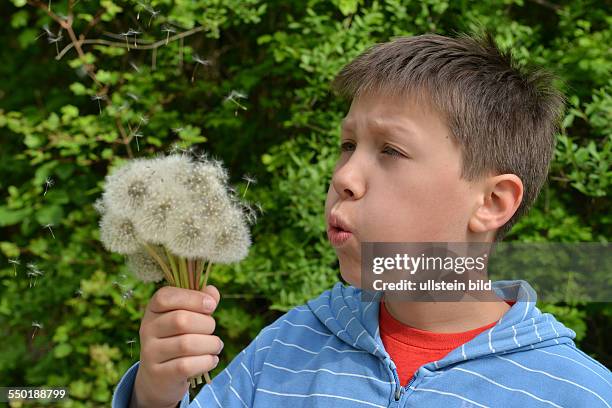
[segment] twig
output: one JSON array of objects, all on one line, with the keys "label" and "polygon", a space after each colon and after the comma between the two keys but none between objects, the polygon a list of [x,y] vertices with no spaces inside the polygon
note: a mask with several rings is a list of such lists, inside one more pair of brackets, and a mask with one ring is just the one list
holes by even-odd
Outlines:
[{"label": "twig", "polygon": [[[187,37],[205,29],[205,27],[200,26],[176,35],[154,42],[144,42],[141,40],[138,41],[138,49],[143,50],[149,50],[158,48],[164,45],[168,42]],[[123,48],[131,48],[123,42],[118,42],[99,39],[92,39],[90,40],[83,40],[78,43],[81,45],[89,44],[104,45]],[[67,52],[75,46],[72,42],[62,49],[57,56],[55,60],[60,60]]]}]

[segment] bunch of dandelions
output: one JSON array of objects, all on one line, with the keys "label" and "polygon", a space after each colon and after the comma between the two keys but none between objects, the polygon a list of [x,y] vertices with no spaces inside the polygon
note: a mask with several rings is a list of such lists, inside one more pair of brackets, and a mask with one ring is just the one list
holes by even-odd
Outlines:
[{"label": "bunch of dandelions", "polygon": [[[132,159],[106,177],[104,193],[94,206],[101,215],[100,228],[100,239],[107,250],[126,255],[128,267],[135,276],[145,282],[158,282],[164,279],[173,286],[198,290],[206,285],[213,263],[231,263],[241,261],[247,254],[251,243],[250,232],[247,224],[252,222],[252,217],[245,218],[243,203],[233,195],[235,190],[227,185],[228,175],[218,160],[210,160],[204,155],[196,159],[184,154],[174,154],[167,156],[158,156],[151,159]],[[190,379],[192,389],[202,382],[202,375]],[[204,375],[207,383],[211,382],[207,371]]]}]

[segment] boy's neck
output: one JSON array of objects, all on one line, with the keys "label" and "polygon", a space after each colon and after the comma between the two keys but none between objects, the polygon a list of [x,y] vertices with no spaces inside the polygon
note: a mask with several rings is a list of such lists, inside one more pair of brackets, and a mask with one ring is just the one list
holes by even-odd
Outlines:
[{"label": "boy's neck", "polygon": [[394,318],[404,324],[421,330],[440,333],[459,333],[479,328],[498,320],[510,309],[509,305],[503,301],[495,302],[479,302],[475,301],[453,302],[413,302],[387,301],[383,298],[387,309]]}]

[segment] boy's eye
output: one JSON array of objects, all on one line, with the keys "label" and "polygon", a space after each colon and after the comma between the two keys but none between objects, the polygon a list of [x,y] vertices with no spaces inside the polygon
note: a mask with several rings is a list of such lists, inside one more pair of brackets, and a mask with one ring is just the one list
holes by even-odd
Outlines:
[{"label": "boy's eye", "polygon": [[387,151],[391,152],[390,155],[393,156],[397,156],[399,157],[404,156],[401,153],[394,149],[388,146],[383,150],[383,152]]},{"label": "boy's eye", "polygon": [[[383,152],[387,152],[391,156],[399,157],[403,157],[403,154],[401,153],[389,146],[386,146],[383,150]],[[354,144],[350,142],[345,142],[341,144],[341,151],[349,151],[350,149],[354,149]]]},{"label": "boy's eye", "polygon": [[353,146],[353,143],[347,142],[345,142],[341,144],[341,151],[349,151],[347,150],[351,147],[349,146]]}]

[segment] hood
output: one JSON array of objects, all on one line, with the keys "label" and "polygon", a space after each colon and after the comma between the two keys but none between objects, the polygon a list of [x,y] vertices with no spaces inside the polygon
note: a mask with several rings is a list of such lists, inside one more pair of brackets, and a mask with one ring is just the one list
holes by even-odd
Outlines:
[{"label": "hood", "polygon": [[[535,291],[525,280],[497,281],[492,283],[492,287],[501,298],[516,302],[492,328],[482,333],[460,347],[452,351],[442,359],[425,365],[426,369],[433,371],[458,362],[499,354],[545,347],[554,344],[573,343],[575,332],[561,324],[550,313],[543,313],[535,306],[537,297]],[[387,361],[391,359],[385,349],[379,334],[379,314],[380,300],[383,292],[363,291],[359,288],[337,282],[332,288],[322,293],[318,298],[310,300],[307,304],[320,321],[338,338],[355,348],[366,351]]]}]

